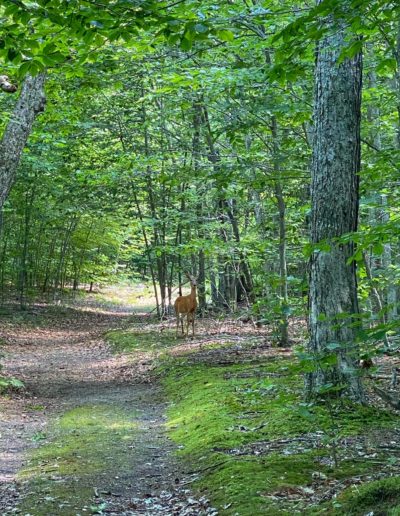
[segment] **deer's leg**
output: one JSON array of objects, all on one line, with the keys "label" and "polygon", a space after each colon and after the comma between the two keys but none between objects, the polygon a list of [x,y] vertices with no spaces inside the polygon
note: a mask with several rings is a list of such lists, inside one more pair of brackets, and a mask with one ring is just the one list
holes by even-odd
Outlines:
[{"label": "deer's leg", "polygon": [[182,315],[181,319],[181,323],[182,335],[184,335],[184,324],[183,319],[184,321],[184,316]]},{"label": "deer's leg", "polygon": [[193,312],[192,317],[192,332],[194,338],[195,335],[195,331],[194,327],[195,323],[195,315]]},{"label": "deer's leg", "polygon": [[190,320],[190,313],[187,313],[187,317],[186,332],[186,337],[188,337],[189,328]]},{"label": "deer's leg", "polygon": [[179,313],[177,313],[176,329],[176,337],[178,336],[179,322],[180,316],[179,318]]}]

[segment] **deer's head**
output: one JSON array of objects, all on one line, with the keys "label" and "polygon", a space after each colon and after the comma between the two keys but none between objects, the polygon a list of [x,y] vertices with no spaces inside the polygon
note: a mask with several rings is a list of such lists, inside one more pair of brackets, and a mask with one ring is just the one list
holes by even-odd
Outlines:
[{"label": "deer's head", "polygon": [[197,283],[198,277],[195,277],[190,274],[187,272],[185,273],[189,280],[192,287],[196,287],[197,285]]}]

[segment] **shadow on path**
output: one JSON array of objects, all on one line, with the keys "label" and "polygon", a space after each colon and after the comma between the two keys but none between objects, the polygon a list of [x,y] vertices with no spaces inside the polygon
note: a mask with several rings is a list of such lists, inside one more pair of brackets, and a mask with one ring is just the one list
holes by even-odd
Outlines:
[{"label": "shadow on path", "polygon": [[[132,311],[121,308],[102,310],[92,308],[36,307],[27,319],[4,317],[2,328],[5,372],[24,381],[27,392],[0,399],[0,458],[0,504],[2,516],[14,514],[18,511],[35,516],[71,515],[97,513],[125,515],[212,514],[205,500],[194,500],[184,486],[192,480],[183,477],[173,457],[173,444],[166,438],[163,427],[165,406],[159,387],[149,382],[148,369],[129,356],[112,354],[101,337],[108,329],[123,327],[129,320]],[[138,368],[137,375],[124,375],[125,370]]]}]

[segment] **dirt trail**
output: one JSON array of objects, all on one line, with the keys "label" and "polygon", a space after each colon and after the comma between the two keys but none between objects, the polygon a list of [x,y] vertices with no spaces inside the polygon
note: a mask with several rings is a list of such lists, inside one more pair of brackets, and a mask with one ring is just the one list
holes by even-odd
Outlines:
[{"label": "dirt trail", "polygon": [[[158,386],[151,384],[147,372],[148,364],[123,355],[113,356],[101,336],[109,329],[123,326],[129,321],[129,311],[69,308],[51,309],[36,307],[28,320],[16,322],[12,317],[3,319],[2,336],[6,343],[2,348],[6,354],[3,360],[6,372],[24,381],[27,387],[26,393],[0,400],[0,509],[1,516],[19,513],[35,515],[65,515],[90,514],[97,510],[101,513],[124,515],[211,514],[204,500],[194,500],[185,486],[191,479],[184,479],[173,457],[173,445],[166,437],[163,429],[165,404]],[[30,461],[29,449],[36,447],[41,454],[39,460]],[[51,445],[61,450],[52,457]],[[88,432],[82,436],[80,420]],[[60,433],[57,426],[65,429]]]}]

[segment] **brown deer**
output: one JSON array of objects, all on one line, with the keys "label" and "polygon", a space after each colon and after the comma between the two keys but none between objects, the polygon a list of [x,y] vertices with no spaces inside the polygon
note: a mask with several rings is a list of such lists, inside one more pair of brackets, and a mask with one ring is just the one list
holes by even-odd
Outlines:
[{"label": "brown deer", "polygon": [[186,323],[186,336],[188,336],[189,326],[189,322],[193,323],[192,324],[192,332],[194,337],[195,311],[197,307],[197,301],[196,297],[197,293],[197,279],[187,273],[186,274],[190,281],[191,287],[191,294],[184,296],[180,296],[176,299],[174,304],[177,320],[176,331],[176,335],[178,335],[179,322],[181,319],[182,330],[182,334],[184,334],[183,322],[183,318],[186,314],[187,325]]}]

